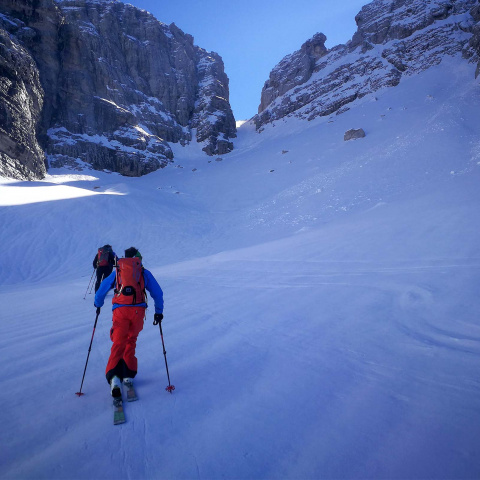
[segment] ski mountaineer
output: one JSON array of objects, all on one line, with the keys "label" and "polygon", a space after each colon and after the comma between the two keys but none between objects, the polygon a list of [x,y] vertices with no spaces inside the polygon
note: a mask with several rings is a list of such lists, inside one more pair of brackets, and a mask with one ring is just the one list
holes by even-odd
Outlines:
[{"label": "ski mountaineer", "polygon": [[111,274],[117,259],[116,253],[112,250],[112,246],[107,244],[99,248],[97,253],[93,261],[93,267],[96,271],[96,277],[95,292],[97,292],[101,282]]},{"label": "ski mountaineer", "polygon": [[111,397],[121,397],[121,381],[128,387],[133,385],[133,379],[137,373],[137,359],[135,355],[136,342],[138,335],[143,328],[147,305],[145,289],[149,292],[154,301],[155,306],[154,325],[158,325],[163,319],[163,291],[151,272],[143,267],[141,254],[135,247],[131,247],[125,251],[125,258],[118,259],[116,269],[101,284],[95,296],[95,305],[98,314],[103,305],[106,295],[111,289],[115,288],[112,303],[112,327],[110,331],[110,336],[113,343],[106,368],[106,378],[111,387]]}]

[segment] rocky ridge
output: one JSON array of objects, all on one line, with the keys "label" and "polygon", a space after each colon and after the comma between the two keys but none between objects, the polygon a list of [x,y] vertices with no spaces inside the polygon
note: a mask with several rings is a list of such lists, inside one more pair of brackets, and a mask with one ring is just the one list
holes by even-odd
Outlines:
[{"label": "rocky ridge", "polygon": [[357,31],[347,45],[340,45],[328,50],[324,45],[326,38],[324,34],[317,34],[296,52],[284,58],[272,71],[262,91],[259,112],[253,119],[259,131],[267,124],[288,116],[293,116],[309,120],[319,116],[325,116],[345,111],[350,103],[381,88],[396,86],[402,78],[425,70],[440,63],[445,56],[462,55],[469,61],[479,62],[480,52],[480,11],[479,0],[375,0],[363,7],[356,17]]},{"label": "rocky ridge", "polygon": [[[477,58],[480,58],[480,1],[477,1],[477,3],[470,11],[470,13],[475,22],[472,33],[473,33],[472,37],[469,42],[469,44],[474,52]],[[478,77],[480,73],[480,59],[477,64],[476,77]]]},{"label": "rocky ridge", "polygon": [[[9,142],[18,144],[5,119],[15,117],[18,125],[27,125],[24,142],[35,157],[35,164],[42,164],[44,151],[51,166],[70,165],[74,167],[87,164],[96,169],[106,169],[130,176],[137,176],[152,172],[172,161],[173,155],[169,143],[189,143],[195,131],[195,140],[204,144],[203,150],[210,155],[228,153],[233,147],[231,139],[236,136],[235,122],[229,103],[228,79],[220,56],[195,46],[193,38],[174,25],[163,24],[146,11],[113,0],[26,0],[20,3],[14,0],[4,0],[1,7],[0,26],[1,39],[10,39],[11,45],[3,41],[0,55],[2,96],[9,79],[6,71],[9,66],[18,74],[14,84],[18,90],[23,84],[28,103],[12,100],[7,113],[0,117],[0,152],[4,151]],[[24,156],[11,152],[7,169],[19,178],[42,177],[46,168],[32,169]],[[22,58],[30,59],[31,71],[25,80],[19,68],[12,66],[12,44],[23,50]],[[29,115],[30,123],[24,122],[22,118]]]}]

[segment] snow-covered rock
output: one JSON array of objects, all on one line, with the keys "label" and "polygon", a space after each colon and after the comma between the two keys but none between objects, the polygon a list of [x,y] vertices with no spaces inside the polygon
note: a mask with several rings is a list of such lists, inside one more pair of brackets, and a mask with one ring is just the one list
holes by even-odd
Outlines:
[{"label": "snow-covered rock", "polygon": [[170,143],[188,144],[196,131],[196,140],[204,143],[203,150],[210,155],[228,153],[233,147],[231,140],[236,134],[235,122],[229,103],[228,81],[221,57],[195,46],[193,37],[183,32],[173,24],[169,26],[160,22],[147,12],[117,1],[67,0],[58,1],[46,0],[19,2],[7,0],[0,7],[5,19],[1,26],[15,39],[30,53],[37,65],[45,97],[40,122],[29,131],[36,131],[52,167],[83,161],[97,169],[108,169],[129,176],[143,175],[164,166],[174,158]]},{"label": "snow-covered rock", "polygon": [[258,114],[253,118],[258,130],[266,124],[290,115],[310,120],[316,117],[343,112],[346,105],[379,89],[398,85],[402,78],[425,70],[440,63],[444,57],[461,54],[470,61],[478,61],[480,49],[480,14],[477,0],[375,0],[363,7],[355,18],[358,28],[352,39],[345,45],[339,45],[329,50],[324,47],[325,35],[317,34],[302,46],[300,50],[284,58],[272,71],[263,89]]}]

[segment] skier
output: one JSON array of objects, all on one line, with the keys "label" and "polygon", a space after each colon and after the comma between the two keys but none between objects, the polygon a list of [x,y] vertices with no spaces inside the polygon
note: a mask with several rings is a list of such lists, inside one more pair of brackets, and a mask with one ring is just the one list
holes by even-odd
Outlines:
[{"label": "skier", "polygon": [[97,255],[95,257],[93,261],[93,268],[96,269],[96,276],[95,293],[97,292],[102,280],[108,277],[112,273],[113,267],[116,263],[117,257],[115,253],[112,249],[111,245],[106,244],[98,249]]},{"label": "skier", "polygon": [[133,379],[137,373],[137,359],[135,355],[136,342],[138,335],[143,328],[147,305],[145,289],[149,291],[155,305],[154,326],[163,320],[163,292],[157,281],[149,271],[142,266],[142,257],[139,251],[133,246],[125,251],[125,258],[118,259],[115,271],[110,274],[101,284],[95,296],[95,306],[98,312],[103,305],[107,293],[115,287],[112,303],[113,316],[112,320],[113,324],[110,332],[110,336],[113,343],[109,359],[106,368],[106,378],[111,387],[111,397],[121,397],[121,381],[128,387],[133,387]]}]

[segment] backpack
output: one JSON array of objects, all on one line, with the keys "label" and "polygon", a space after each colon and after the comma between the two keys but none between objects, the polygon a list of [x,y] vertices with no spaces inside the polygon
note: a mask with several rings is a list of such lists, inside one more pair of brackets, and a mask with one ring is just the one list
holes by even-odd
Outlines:
[{"label": "backpack", "polygon": [[143,273],[143,267],[140,258],[136,257],[132,258],[122,258],[118,260],[116,268],[116,283],[112,303],[122,305],[134,305],[142,303],[146,303],[145,283]]},{"label": "backpack", "polygon": [[102,267],[109,266],[110,264],[109,259],[110,255],[112,252],[111,248],[105,246],[98,249],[97,260],[97,267]]}]

